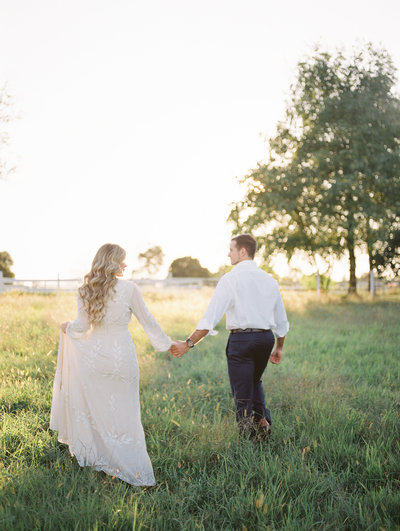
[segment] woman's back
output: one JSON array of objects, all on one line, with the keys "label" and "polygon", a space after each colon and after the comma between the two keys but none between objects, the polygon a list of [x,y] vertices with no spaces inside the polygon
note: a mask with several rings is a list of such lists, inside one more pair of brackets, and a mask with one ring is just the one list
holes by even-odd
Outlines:
[{"label": "woman's back", "polygon": [[108,331],[113,328],[127,330],[132,314],[132,298],[133,286],[132,282],[118,279],[114,289],[107,299],[105,306],[105,313],[101,323],[92,327],[91,334],[97,334],[102,331],[106,330]]},{"label": "woman's back", "polygon": [[156,350],[168,350],[172,342],[162,330],[147,308],[137,286],[132,282],[118,279],[114,290],[106,300],[104,316],[100,324],[91,325],[82,297],[78,296],[78,317],[67,325],[65,334],[61,334],[58,363],[54,384],[50,428],[59,431],[59,441],[67,443],[81,466],[88,465],[136,485],[154,485],[155,481],[150,460],[148,456],[140,416],[139,385],[139,371],[135,348],[128,327],[132,312],[138,318]]}]

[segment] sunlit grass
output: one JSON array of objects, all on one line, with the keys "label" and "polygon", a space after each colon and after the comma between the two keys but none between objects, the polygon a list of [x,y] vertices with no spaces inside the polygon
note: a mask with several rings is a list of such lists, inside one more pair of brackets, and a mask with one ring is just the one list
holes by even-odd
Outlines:
[{"label": "sunlit grass", "polygon": [[[0,435],[0,529],[267,529],[396,529],[400,524],[399,480],[400,476],[399,441],[400,408],[399,377],[400,296],[354,299],[331,295],[319,299],[315,294],[283,293],[291,325],[285,346],[282,366],[268,366],[263,382],[273,415],[273,436],[269,443],[258,444],[238,439],[226,367],[225,346],[227,335],[222,322],[218,327],[219,335],[207,338],[180,360],[153,351],[140,325],[133,319],[130,327],[138,353],[141,375],[142,419],[158,485],[144,490],[88,469],[81,469],[48,428],[52,381],[56,361],[60,322],[75,317],[76,296],[72,294],[45,295],[12,293],[0,296]],[[186,338],[198,322],[213,290],[153,290],[144,294],[148,305],[168,334],[174,338]]]}]

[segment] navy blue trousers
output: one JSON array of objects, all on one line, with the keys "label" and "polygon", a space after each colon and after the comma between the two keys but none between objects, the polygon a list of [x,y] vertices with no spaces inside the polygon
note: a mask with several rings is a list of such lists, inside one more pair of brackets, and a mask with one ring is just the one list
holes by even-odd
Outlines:
[{"label": "navy blue trousers", "polygon": [[230,334],[227,345],[226,351],[228,370],[232,392],[236,407],[236,418],[240,426],[253,420],[257,422],[262,418],[266,418],[271,425],[271,419],[270,412],[265,405],[265,398],[261,378],[266,367],[273,347],[275,339],[271,330],[264,332],[251,332]]}]

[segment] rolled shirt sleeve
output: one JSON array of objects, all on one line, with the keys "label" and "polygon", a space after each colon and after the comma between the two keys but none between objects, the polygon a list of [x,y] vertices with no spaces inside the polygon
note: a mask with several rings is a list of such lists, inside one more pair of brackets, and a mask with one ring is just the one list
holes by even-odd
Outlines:
[{"label": "rolled shirt sleeve", "polygon": [[152,314],[151,314],[144,301],[141,293],[136,284],[131,283],[133,287],[130,302],[130,309],[142,326],[152,345],[157,351],[166,351],[172,346],[172,341],[164,332]]},{"label": "rolled shirt sleeve", "polygon": [[277,286],[277,292],[278,290],[277,299],[274,308],[274,313],[275,327],[272,329],[277,337],[285,337],[289,330],[289,324],[283,302],[278,285]]},{"label": "rolled shirt sleeve", "polygon": [[222,277],[219,281],[207,308],[202,318],[197,324],[196,329],[201,330],[209,330],[209,335],[215,335],[218,333],[213,329],[233,303],[232,292],[229,287],[229,282],[226,277]]},{"label": "rolled shirt sleeve", "polygon": [[79,339],[83,338],[91,327],[87,313],[84,307],[83,302],[79,294],[77,300],[78,313],[77,317],[74,321],[70,321],[67,326],[66,332],[70,338],[74,339]]}]

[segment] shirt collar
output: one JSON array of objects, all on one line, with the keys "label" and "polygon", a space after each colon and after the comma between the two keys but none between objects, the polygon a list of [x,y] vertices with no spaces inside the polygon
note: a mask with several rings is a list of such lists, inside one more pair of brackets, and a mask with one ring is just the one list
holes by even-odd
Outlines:
[{"label": "shirt collar", "polygon": [[234,266],[234,267],[235,270],[239,269],[256,268],[258,267],[254,260],[243,260]]}]

